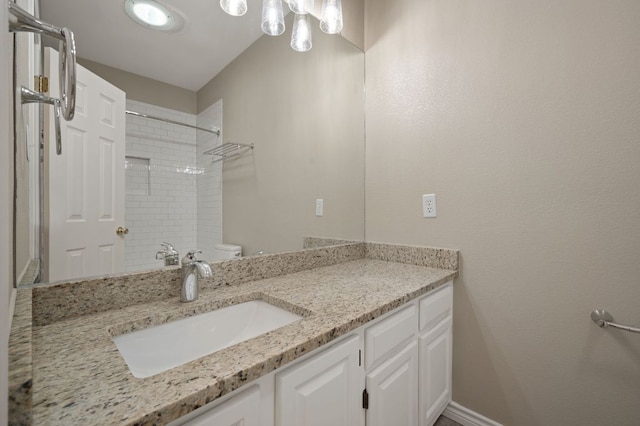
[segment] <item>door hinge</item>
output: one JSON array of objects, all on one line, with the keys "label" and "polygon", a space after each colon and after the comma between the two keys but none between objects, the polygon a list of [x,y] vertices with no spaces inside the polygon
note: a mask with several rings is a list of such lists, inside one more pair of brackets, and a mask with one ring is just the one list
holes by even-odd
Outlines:
[{"label": "door hinge", "polygon": [[363,409],[368,409],[369,407],[369,397],[368,393],[366,389],[363,390],[362,399],[362,403]]},{"label": "door hinge", "polygon": [[359,366],[362,366],[362,350],[359,350],[359,358],[358,363],[359,361]]},{"label": "door hinge", "polygon": [[40,75],[36,75],[35,77],[34,75],[34,90],[41,93],[46,93],[49,91],[49,87],[48,78],[44,76]]}]

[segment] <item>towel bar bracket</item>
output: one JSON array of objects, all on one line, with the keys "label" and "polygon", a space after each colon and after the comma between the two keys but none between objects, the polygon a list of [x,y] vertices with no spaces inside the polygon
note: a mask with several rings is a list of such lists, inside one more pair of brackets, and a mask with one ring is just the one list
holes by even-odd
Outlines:
[{"label": "towel bar bracket", "polygon": [[61,101],[59,100],[31,90],[23,86],[22,86],[20,91],[22,104],[40,103],[53,105],[54,111],[54,121],[55,127],[56,149],[57,156],[62,154],[62,143],[60,122],[61,108]]},{"label": "towel bar bracket", "polygon": [[591,318],[599,327],[604,328],[611,327],[634,333],[640,333],[640,328],[627,325],[618,324],[613,322],[613,318],[610,313],[603,309],[596,309],[591,312]]}]

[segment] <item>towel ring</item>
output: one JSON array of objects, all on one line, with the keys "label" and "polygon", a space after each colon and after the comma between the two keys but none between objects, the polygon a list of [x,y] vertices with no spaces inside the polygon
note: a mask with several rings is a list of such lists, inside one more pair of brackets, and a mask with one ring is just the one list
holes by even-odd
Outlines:
[{"label": "towel ring", "polygon": [[76,95],[76,46],[73,32],[66,28],[60,29],[65,41],[60,41],[59,79],[60,89],[60,107],[61,113],[65,120],[69,121],[73,119],[75,111]]}]

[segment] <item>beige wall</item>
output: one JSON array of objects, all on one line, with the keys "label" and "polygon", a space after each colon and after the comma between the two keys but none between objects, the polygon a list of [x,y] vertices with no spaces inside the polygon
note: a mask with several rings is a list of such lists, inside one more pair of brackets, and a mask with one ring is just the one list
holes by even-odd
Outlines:
[{"label": "beige wall", "polygon": [[[364,0],[347,0],[342,2],[342,18],[344,26],[340,35],[348,40],[358,48],[364,51]],[[322,6],[322,2],[316,2],[316,7]]]},{"label": "beige wall", "polygon": [[[198,92],[198,111],[223,98],[223,142],[255,143],[255,150],[239,159],[225,161],[223,171],[223,242],[242,245],[246,255],[259,250],[275,252],[302,248],[303,237],[309,235],[360,240],[364,239],[364,54],[339,36],[329,36],[314,30],[312,51],[305,53],[294,52],[289,46],[290,35],[275,37],[263,36]],[[322,218],[315,217],[315,198],[324,198],[325,214]]]},{"label": "beige wall", "polygon": [[[608,308],[618,321],[640,324],[640,90],[640,3],[636,0],[579,0],[528,2],[450,0],[366,0],[367,145],[366,154],[366,240],[459,248],[462,255],[461,275],[455,286],[453,397],[460,404],[507,425],[636,425],[640,416],[640,340],[637,335],[597,328],[588,316],[595,307]],[[437,193],[438,219],[421,218],[421,193]]]},{"label": "beige wall", "polygon": [[[364,50],[364,0],[347,0],[342,2],[343,12],[343,28],[341,35],[352,43],[361,50]],[[323,2],[316,2],[316,5],[321,5]]]},{"label": "beige wall", "polygon": [[[344,38],[352,43],[361,50],[364,50],[364,0],[342,0],[343,20],[343,29],[340,34]],[[314,9],[312,13],[315,16],[320,20],[323,1],[314,2]],[[288,10],[284,4],[285,10]]]},{"label": "beige wall", "polygon": [[78,58],[78,63],[85,67],[94,73],[126,92],[127,98],[159,106],[192,114],[196,114],[196,93],[192,91],[165,83],[139,75],[81,58]]}]

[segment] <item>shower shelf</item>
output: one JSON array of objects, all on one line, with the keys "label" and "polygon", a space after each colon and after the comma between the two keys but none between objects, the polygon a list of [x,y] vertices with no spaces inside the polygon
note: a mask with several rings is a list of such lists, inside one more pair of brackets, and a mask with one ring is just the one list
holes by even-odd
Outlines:
[{"label": "shower shelf", "polygon": [[203,152],[204,155],[211,155],[213,159],[212,163],[214,163],[242,155],[249,150],[253,150],[255,144],[225,143],[208,151]]}]

